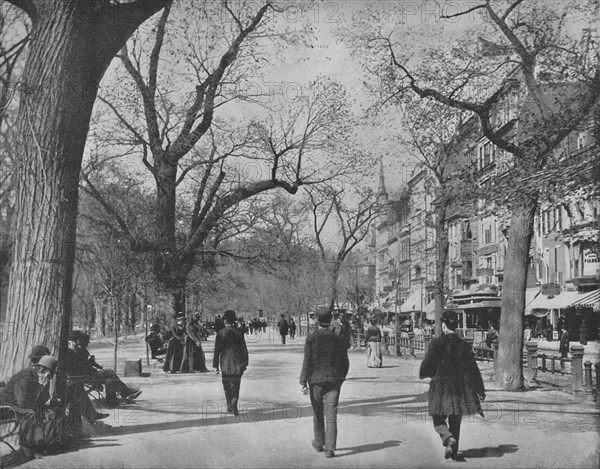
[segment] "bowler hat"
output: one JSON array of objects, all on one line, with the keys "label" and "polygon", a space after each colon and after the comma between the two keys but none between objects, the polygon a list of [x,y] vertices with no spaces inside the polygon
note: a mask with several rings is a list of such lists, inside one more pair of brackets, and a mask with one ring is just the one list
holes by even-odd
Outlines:
[{"label": "bowler hat", "polygon": [[48,369],[54,373],[56,370],[58,363],[58,361],[53,357],[49,355],[46,355],[41,357],[37,364],[37,365],[42,366]]},{"label": "bowler hat", "polygon": [[37,363],[42,356],[48,355],[52,354],[49,348],[43,345],[37,345],[35,346],[34,346],[31,353],[30,358],[32,362]]},{"label": "bowler hat", "polygon": [[223,315],[223,319],[228,322],[234,322],[236,319],[236,315],[235,311],[231,310],[226,310]]},{"label": "bowler hat", "polygon": [[445,324],[448,328],[452,330],[456,329],[456,328],[458,324],[458,320],[457,313],[450,311],[444,311],[442,317],[441,322]]},{"label": "bowler hat", "polygon": [[326,325],[331,323],[332,319],[332,313],[329,307],[319,307],[316,314],[316,322],[322,325]]}]

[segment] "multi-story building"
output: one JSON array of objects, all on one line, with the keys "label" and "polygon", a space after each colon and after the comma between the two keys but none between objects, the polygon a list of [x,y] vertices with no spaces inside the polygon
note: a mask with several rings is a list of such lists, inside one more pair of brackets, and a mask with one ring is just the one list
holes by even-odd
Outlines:
[{"label": "multi-story building", "polygon": [[418,322],[425,307],[430,300],[427,290],[427,285],[432,284],[435,277],[435,245],[434,232],[429,219],[431,214],[432,188],[427,172],[422,168],[418,168],[399,195],[398,200],[389,201],[384,181],[383,166],[380,166],[379,203],[387,208],[376,226],[376,289],[378,296],[377,306],[381,311],[400,314],[405,319]]},{"label": "multi-story building", "polygon": [[[556,328],[562,320],[575,338],[583,319],[587,322],[588,337],[597,338],[599,324],[597,312],[600,308],[598,282],[600,275],[599,254],[600,203],[581,193],[560,201],[542,202],[535,224],[535,230],[530,251],[530,265],[526,296],[526,316],[531,326],[551,324]],[[485,327],[499,318],[505,260],[510,222],[510,212],[480,199],[473,205],[451,206],[447,213],[449,252],[445,276],[449,305],[463,311],[463,327]],[[427,311],[435,275],[435,234],[427,215],[433,213],[433,185],[427,179],[427,172],[422,169],[416,171],[403,194],[403,204],[388,200],[381,169],[380,194],[385,194],[385,202],[390,208],[387,219],[378,226],[377,268],[380,275],[378,285],[389,304],[396,297],[400,298],[398,310],[404,313]],[[482,187],[493,177],[504,173],[512,164],[512,155],[498,149],[484,137],[477,119],[471,117],[460,129],[459,159],[472,167],[478,184]],[[496,105],[492,112],[492,124],[496,132],[510,140],[517,138],[519,128],[518,111],[524,97],[524,89],[517,69],[498,92]],[[558,150],[566,157],[581,157],[585,151],[598,155],[599,149],[589,128],[572,131]]]}]

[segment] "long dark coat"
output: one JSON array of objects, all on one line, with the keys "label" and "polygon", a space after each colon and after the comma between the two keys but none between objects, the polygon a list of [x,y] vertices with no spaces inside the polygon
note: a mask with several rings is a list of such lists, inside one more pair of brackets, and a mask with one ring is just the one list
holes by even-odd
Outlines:
[{"label": "long dark coat", "polygon": [[187,324],[186,352],[185,363],[182,365],[185,371],[207,371],[205,357],[201,344],[201,332],[199,324],[196,321],[192,321]]},{"label": "long dark coat", "polygon": [[185,345],[187,335],[185,327],[180,327],[176,324],[171,327],[170,332],[171,336],[168,342],[167,350],[163,369],[166,373],[169,371],[173,373],[178,371],[182,371],[183,362],[186,350]]},{"label": "long dark coat", "polygon": [[220,368],[222,375],[231,375],[242,376],[248,365],[248,353],[244,335],[239,329],[234,328],[229,325],[227,325],[216,334],[213,359],[213,368]]},{"label": "long dark coat", "polygon": [[419,375],[421,379],[431,377],[429,393],[429,415],[466,415],[478,413],[483,416],[479,396],[485,392],[481,375],[469,343],[459,337],[453,332],[434,339],[430,342],[429,349],[421,365]]},{"label": "long dark coat", "polygon": [[278,321],[277,326],[279,329],[280,335],[287,335],[288,333],[289,326],[288,321],[284,318],[282,318]]}]

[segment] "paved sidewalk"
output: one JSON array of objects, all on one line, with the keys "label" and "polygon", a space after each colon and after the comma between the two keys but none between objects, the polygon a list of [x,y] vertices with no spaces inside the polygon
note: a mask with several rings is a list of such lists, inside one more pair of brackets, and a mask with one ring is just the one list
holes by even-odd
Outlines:
[{"label": "paved sidewalk", "polygon": [[[427,380],[418,380],[419,360],[384,356],[383,369],[366,368],[366,356],[360,351],[350,352],[351,366],[347,381],[343,386],[340,404],[338,446],[335,459],[327,459],[312,450],[312,412],[308,397],[301,394],[298,379],[302,360],[303,338],[282,347],[275,336],[248,337],[250,365],[242,382],[239,414],[237,418],[223,412],[224,400],[220,376],[213,373],[175,375],[165,374],[157,367],[143,367],[152,374],[144,378],[125,378],[126,382],[140,386],[143,392],[135,404],[111,411],[111,415],[86,445],[77,451],[42,458],[19,466],[25,468],[242,468],[350,468],[445,467],[449,464],[463,464],[475,468],[508,468],[531,467],[562,468],[597,468],[599,461],[599,410],[592,401],[576,401],[568,394],[554,390],[541,390],[519,393],[510,393],[494,389],[490,380],[490,365],[482,364],[489,396],[484,404],[486,419],[477,416],[464,419],[460,443],[467,462],[451,463],[443,459],[443,449],[427,413]],[[142,341],[127,344],[120,352],[118,371],[122,372],[124,359],[136,359],[146,356]],[[112,359],[110,347],[92,349],[99,363],[110,366]],[[213,338],[202,345],[211,364]]]}]

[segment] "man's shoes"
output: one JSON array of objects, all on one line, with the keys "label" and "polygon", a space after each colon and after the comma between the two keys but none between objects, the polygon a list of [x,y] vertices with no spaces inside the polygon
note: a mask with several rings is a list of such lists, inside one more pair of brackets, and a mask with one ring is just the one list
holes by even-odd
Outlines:
[{"label": "man's shoes", "polygon": [[318,452],[322,452],[324,451],[323,446],[317,445],[315,441],[316,440],[312,440],[311,444],[312,444],[313,449]]},{"label": "man's shoes", "polygon": [[325,458],[333,458],[335,455],[334,451],[326,451],[325,454]]},{"label": "man's shoes", "polygon": [[125,396],[125,399],[129,401],[135,400],[135,399],[141,395],[142,391],[138,389]]},{"label": "man's shoes", "polygon": [[445,445],[444,458],[446,459],[450,459],[450,458],[454,459],[456,458],[457,446],[457,441],[453,437],[449,437],[451,438],[448,438]]},{"label": "man's shoes", "polygon": [[110,414],[106,413],[97,413],[93,418],[92,420],[94,421],[99,420],[106,418],[110,416]]}]

